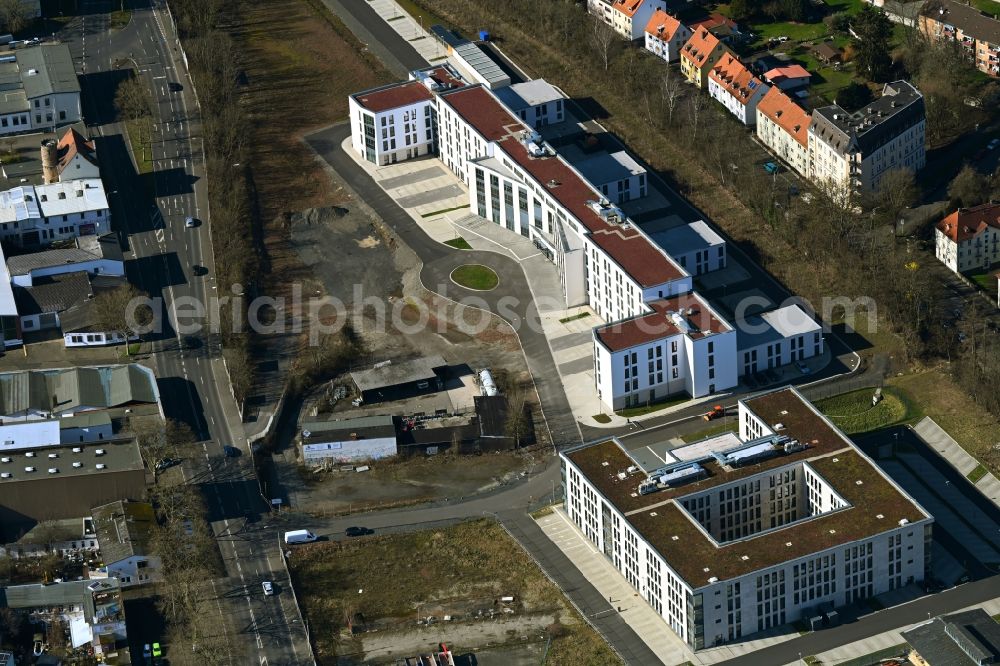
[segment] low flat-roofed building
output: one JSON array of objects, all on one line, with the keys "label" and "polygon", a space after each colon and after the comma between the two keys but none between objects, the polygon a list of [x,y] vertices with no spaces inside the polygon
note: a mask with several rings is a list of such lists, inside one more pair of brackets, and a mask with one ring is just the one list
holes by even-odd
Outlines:
[{"label": "low flat-roofed building", "polygon": [[40,557],[53,553],[65,558],[89,556],[99,550],[96,533],[94,532],[92,519],[87,516],[54,520],[50,520],[39,522],[26,531],[20,530],[13,533],[5,528],[0,531],[4,539],[10,541],[0,549],[1,553],[13,558],[32,557]]},{"label": "low flat-roofed building", "polygon": [[811,76],[810,72],[800,65],[796,64],[784,65],[770,69],[763,74],[764,80],[782,90],[796,90],[809,86],[811,80]]},{"label": "low flat-roofed building", "polygon": [[740,376],[746,375],[819,356],[823,353],[824,345],[821,325],[817,322],[797,304],[791,304],[765,313],[746,317],[738,328],[737,337],[739,369]]},{"label": "low flat-roofed building", "polygon": [[537,129],[546,125],[554,124],[565,121],[565,96],[556,88],[543,79],[536,79],[526,82],[513,84],[507,87],[497,88],[495,92],[500,101],[515,114],[532,127]]},{"label": "low flat-roofed building", "polygon": [[379,415],[339,420],[331,419],[310,419],[302,422],[300,438],[303,462],[310,466],[339,463],[378,460],[398,455],[397,432],[394,418],[389,415]]},{"label": "low flat-roofed building", "polygon": [[938,617],[901,633],[910,647],[909,661],[916,666],[968,666],[1000,663],[1000,624],[981,608],[969,610]]},{"label": "low flat-roofed building", "polygon": [[669,254],[683,268],[695,276],[725,268],[727,263],[726,241],[702,219],[688,224],[682,224],[663,231],[652,234],[653,240]]},{"label": "low flat-roofed building", "polygon": [[448,54],[449,62],[455,66],[464,79],[481,84],[491,89],[498,89],[511,85],[511,78],[489,54],[487,50],[477,44],[467,41],[449,49]]},{"label": "low flat-roofed building", "polygon": [[120,500],[93,508],[92,519],[104,565],[100,572],[118,581],[123,588],[154,582],[160,579],[161,558],[150,553],[149,545],[157,523],[152,505],[146,502]]},{"label": "low flat-roofed building", "polygon": [[648,190],[647,170],[625,151],[616,151],[612,153],[601,151],[571,163],[591,185],[600,191],[605,198],[612,203],[620,205],[629,201],[647,196]]},{"label": "low flat-roofed building", "polygon": [[79,237],[73,240],[71,245],[37,252],[9,257],[6,262],[12,283],[23,288],[32,286],[34,278],[50,276],[82,271],[92,276],[97,275],[119,277],[125,277],[124,257],[116,235],[106,234],[101,236],[93,235]]},{"label": "low flat-roofed building", "polygon": [[351,372],[351,377],[360,392],[365,402],[376,402],[400,398],[423,393],[438,391],[443,388],[443,379],[448,366],[447,362],[438,355],[403,361],[387,361],[380,363],[369,369]]},{"label": "low flat-roofed building", "polygon": [[79,517],[82,507],[99,506],[115,500],[141,498],[145,492],[145,468],[137,445],[134,440],[54,447],[9,453],[0,458],[0,521],[6,528],[15,529],[40,521]]},{"label": "low flat-roofed building", "polygon": [[611,439],[562,451],[566,513],[681,639],[695,650],[741,641],[749,636],[923,580],[933,518],[791,386],[739,402],[739,443],[720,438],[681,460],[664,464],[647,455],[640,463],[620,440]]}]

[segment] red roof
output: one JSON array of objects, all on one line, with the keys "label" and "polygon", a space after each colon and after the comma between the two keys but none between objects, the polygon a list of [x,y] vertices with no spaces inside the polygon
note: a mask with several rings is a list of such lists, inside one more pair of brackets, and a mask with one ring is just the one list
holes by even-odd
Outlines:
[{"label": "red roof", "polygon": [[696,67],[701,68],[706,64],[706,58],[721,44],[720,40],[706,29],[703,28],[693,29],[693,34],[681,49],[681,56],[693,63]]},{"label": "red roof", "polygon": [[[588,202],[597,201],[603,196],[557,156],[532,157],[518,137],[519,132],[531,129],[510,112],[484,87],[478,84],[439,96],[487,140],[495,141],[508,156],[545,188],[545,194],[556,200],[591,232],[591,238],[642,287],[654,286],[685,276],[677,265],[636,230],[610,225],[588,206]],[[600,235],[600,231],[614,231],[610,234]]]},{"label": "red roof", "polygon": [[719,13],[712,13],[708,18],[692,23],[690,27],[694,30],[702,28],[711,31],[724,26],[734,31],[738,27],[735,21],[724,16]]},{"label": "red roof", "polygon": [[807,79],[812,78],[810,72],[800,65],[794,64],[792,65],[784,66],[772,68],[763,75],[766,80],[770,82],[775,83],[788,79],[805,78]]},{"label": "red roof", "polygon": [[93,141],[88,141],[74,129],[70,128],[60,139],[57,146],[57,153],[59,158],[58,169],[61,173],[77,154],[79,154],[92,163],[96,164],[95,147]]},{"label": "red roof", "polygon": [[674,37],[678,30],[685,27],[679,20],[671,16],[661,9],[657,9],[652,16],[646,26],[645,32],[663,41],[670,41]]},{"label": "red roof", "polygon": [[353,98],[364,108],[373,112],[379,112],[414,104],[419,102],[432,100],[433,96],[430,90],[422,83],[415,81],[408,81],[354,94]]},{"label": "red roof", "polygon": [[646,0],[615,0],[612,6],[612,8],[631,18],[635,14],[645,1]]},{"label": "red roof", "polygon": [[746,104],[754,95],[762,84],[735,56],[729,54],[722,57],[709,73],[709,78],[715,81],[727,92],[742,104]]},{"label": "red roof", "polygon": [[989,203],[967,209],[961,208],[947,216],[937,223],[936,228],[952,241],[961,242],[974,237],[990,226],[1000,229],[1000,204]]},{"label": "red roof", "polygon": [[808,147],[808,129],[810,122],[810,116],[788,96],[776,87],[772,87],[757,105],[758,112],[762,113],[782,128],[804,147]]},{"label": "red roof", "polygon": [[602,344],[612,352],[619,351],[660,339],[666,336],[680,334],[681,330],[669,313],[679,313],[682,309],[686,312],[682,317],[690,327],[689,337],[696,339],[731,330],[728,324],[715,316],[705,302],[696,294],[692,292],[671,298],[654,301],[648,304],[654,311],[650,313],[610,324],[595,330],[595,335]]}]

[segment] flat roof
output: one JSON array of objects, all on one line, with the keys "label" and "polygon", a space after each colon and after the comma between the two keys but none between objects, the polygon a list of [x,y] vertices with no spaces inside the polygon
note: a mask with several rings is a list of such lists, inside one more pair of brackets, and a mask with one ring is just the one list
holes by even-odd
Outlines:
[{"label": "flat roof", "polygon": [[509,85],[510,78],[488,53],[483,50],[479,45],[471,42],[466,42],[452,47],[453,52],[478,74],[487,81],[490,86]]},{"label": "flat roof", "polygon": [[6,261],[3,260],[3,251],[0,247],[0,316],[17,316],[18,312],[10,274]]},{"label": "flat roof", "polygon": [[15,53],[24,91],[29,99],[52,94],[81,92],[68,44],[47,44],[19,49]]},{"label": "flat roof", "polygon": [[[111,442],[105,441],[46,448],[29,457],[26,451],[8,454],[9,463],[0,462],[0,474],[10,473],[10,477],[0,477],[0,485],[34,481],[45,479],[63,479],[71,477],[144,469],[138,446],[135,441]],[[58,473],[48,474],[50,468],[58,469]],[[35,467],[33,472],[26,471],[26,467]],[[74,452],[73,448],[79,448],[80,452]],[[80,467],[74,467],[74,463],[80,463]],[[98,450],[104,451],[102,455],[97,454]],[[105,466],[99,469],[98,464]]]},{"label": "flat roof", "polygon": [[423,83],[416,81],[407,81],[394,83],[350,95],[359,105],[368,110],[376,113],[432,100],[433,96],[431,92]]},{"label": "flat roof", "polygon": [[60,423],[56,420],[38,420],[34,421],[13,422],[0,425],[0,453],[6,455],[10,452],[58,445],[61,443],[60,436]]},{"label": "flat roof", "polygon": [[123,255],[116,235],[111,233],[100,236],[94,235],[77,237],[72,247],[55,248],[43,251],[13,256],[7,259],[6,264],[11,274],[17,276],[28,274],[33,270],[98,260],[123,261]]},{"label": "flat roof", "polygon": [[[575,464],[594,487],[621,512],[644,539],[694,588],[703,587],[712,576],[721,580],[736,577],[818,551],[898,528],[902,519],[912,523],[929,517],[843,435],[790,386],[741,402],[741,408],[748,409],[779,433],[805,443],[807,448],[736,468],[724,468],[714,461],[702,463],[707,475],[698,481],[644,495],[637,493],[638,485],[648,477],[641,471],[627,472],[636,462],[615,439],[584,446],[561,454]],[[743,539],[721,544],[706,535],[677,501],[689,495],[763,473],[804,463],[825,479],[850,506]]]},{"label": "flat roof", "polygon": [[[317,441],[328,442],[334,440],[385,438],[395,438],[396,434],[394,420],[391,415],[375,415],[362,417],[338,420],[334,419],[326,419],[304,420],[301,424],[302,439],[306,446],[312,445]],[[308,432],[309,436],[304,435]]]},{"label": "flat roof", "polygon": [[396,362],[386,362],[370,369],[352,372],[351,377],[361,392],[404,384],[435,379],[437,375],[435,370],[447,366],[447,362],[439,355],[435,355],[406,361]]},{"label": "flat roof", "polygon": [[[601,200],[602,195],[575,170],[558,155],[531,156],[519,137],[522,133],[531,129],[502,105],[492,93],[480,84],[440,94],[439,98],[470,124],[488,141],[493,141],[522,169],[535,180],[543,194],[557,201],[591,232],[591,240],[599,246],[643,287],[656,286],[688,275],[663,252],[631,225],[611,225],[600,217],[587,203]],[[594,232],[603,230],[608,236],[596,240]]]},{"label": "flat roof", "polygon": [[671,335],[685,334],[692,339],[698,339],[730,330],[731,326],[712,309],[705,300],[694,292],[689,292],[675,297],[653,301],[647,304],[654,311],[596,328],[592,335],[610,351],[619,351],[658,340]]},{"label": "flat roof", "polygon": [[145,502],[121,500],[91,509],[97,538],[104,564],[113,564],[136,555],[146,555],[153,532],[156,526],[156,520],[152,505]]},{"label": "flat roof", "polygon": [[796,303],[759,315],[747,316],[741,324],[737,326],[738,338],[737,345],[740,350],[748,349],[772,342],[792,337],[821,331],[821,325],[817,322]]},{"label": "flat roof", "polygon": [[93,211],[106,210],[109,206],[103,184],[100,178],[87,179],[59,182],[34,186],[35,191],[42,215],[48,217],[59,215],[76,214]]},{"label": "flat roof", "polygon": [[572,164],[580,172],[582,176],[590,182],[599,185],[613,182],[646,173],[645,169],[633,158],[625,150],[610,153],[601,151]]},{"label": "flat roof", "polygon": [[528,108],[545,104],[566,98],[560,91],[543,79],[537,79],[526,82],[517,83],[499,89],[495,91],[498,98],[509,108],[516,112]]},{"label": "flat roof", "polygon": [[651,234],[652,239],[667,252],[674,256],[686,254],[696,251],[711,248],[725,244],[725,240],[706,223],[702,219],[688,224],[683,224],[658,232]]}]

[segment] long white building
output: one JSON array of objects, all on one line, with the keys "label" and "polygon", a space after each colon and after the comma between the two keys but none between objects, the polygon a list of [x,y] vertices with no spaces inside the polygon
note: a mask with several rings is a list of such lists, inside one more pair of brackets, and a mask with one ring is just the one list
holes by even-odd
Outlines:
[{"label": "long white building", "polygon": [[111,230],[109,204],[100,178],[69,181],[33,186],[27,185],[0,192],[0,239],[23,247],[49,246],[54,241],[75,239],[80,236],[108,234]]},{"label": "long white building", "polygon": [[573,522],[682,640],[695,650],[736,642],[767,629],[821,615],[838,607],[924,580],[934,519],[794,389],[786,387],[739,403],[739,434],[729,433],[677,448],[666,442],[631,451],[614,439],[561,452],[566,513]]},{"label": "long white building", "polygon": [[[499,93],[482,85],[435,87],[412,81],[352,95],[352,148],[365,159],[380,165],[433,152],[468,188],[470,211],[513,233],[532,240],[556,266],[566,307],[589,305],[609,326],[598,326],[594,331],[595,387],[602,402],[612,409],[656,401],[684,391],[695,398],[735,387],[743,367],[738,363],[740,348],[735,328],[693,292],[692,276],[726,266],[725,241],[703,223],[694,223],[684,230],[648,236],[619,206],[647,195],[647,172],[625,152],[582,157],[572,165],[545,142],[533,126],[501,102],[506,96],[519,106],[524,96]],[[398,156],[376,130],[390,126],[403,108],[436,122],[416,151]],[[802,346],[811,355],[822,350],[822,344]],[[778,342],[781,329],[766,328]],[[646,371],[647,360],[652,360],[655,370]],[[812,319],[810,333],[821,329]]]}]

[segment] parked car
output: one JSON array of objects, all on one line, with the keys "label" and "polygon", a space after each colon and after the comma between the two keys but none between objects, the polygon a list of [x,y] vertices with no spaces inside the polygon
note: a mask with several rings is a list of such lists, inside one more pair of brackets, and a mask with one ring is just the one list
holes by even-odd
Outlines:
[{"label": "parked car", "polygon": [[356,537],[369,535],[374,533],[373,529],[363,527],[354,526],[348,527],[345,531],[345,535],[349,537]]},{"label": "parked car", "polygon": [[155,468],[157,472],[162,471],[178,464],[180,465],[181,459],[177,458],[166,458],[160,460],[155,464]]},{"label": "parked car", "polygon": [[162,651],[159,643],[155,641],[152,645],[152,655],[154,658],[158,658],[162,656]]},{"label": "parked car", "polygon": [[768,162],[763,165],[764,170],[770,174],[775,174],[779,171],[779,167],[776,163],[772,162]]},{"label": "parked car", "polygon": [[703,419],[706,421],[710,421],[721,417],[725,415],[725,409],[720,405],[716,405],[712,410],[703,415]]},{"label": "parked car", "polygon": [[988,150],[992,150],[996,149],[999,144],[1000,146],[1000,138],[993,138],[987,145]]},{"label": "parked car", "polygon": [[224,445],[223,449],[225,457],[232,458],[239,457],[242,453],[240,449],[236,447],[228,445]]},{"label": "parked car", "polygon": [[197,226],[200,222],[195,218],[190,216],[185,218],[185,228],[193,228]]},{"label": "parked car", "polygon": [[272,581],[264,581],[262,584],[263,591],[265,596],[274,596],[274,589]]},{"label": "parked car", "polygon": [[308,543],[316,541],[318,537],[308,530],[299,530],[289,531],[284,533],[284,542],[289,545],[303,543]]},{"label": "parked car", "polygon": [[800,361],[796,363],[797,367],[802,374],[808,374],[812,371],[804,362]]},{"label": "parked car", "polygon": [[143,658],[148,662],[151,660],[152,654],[151,644],[144,644],[143,651]]}]

